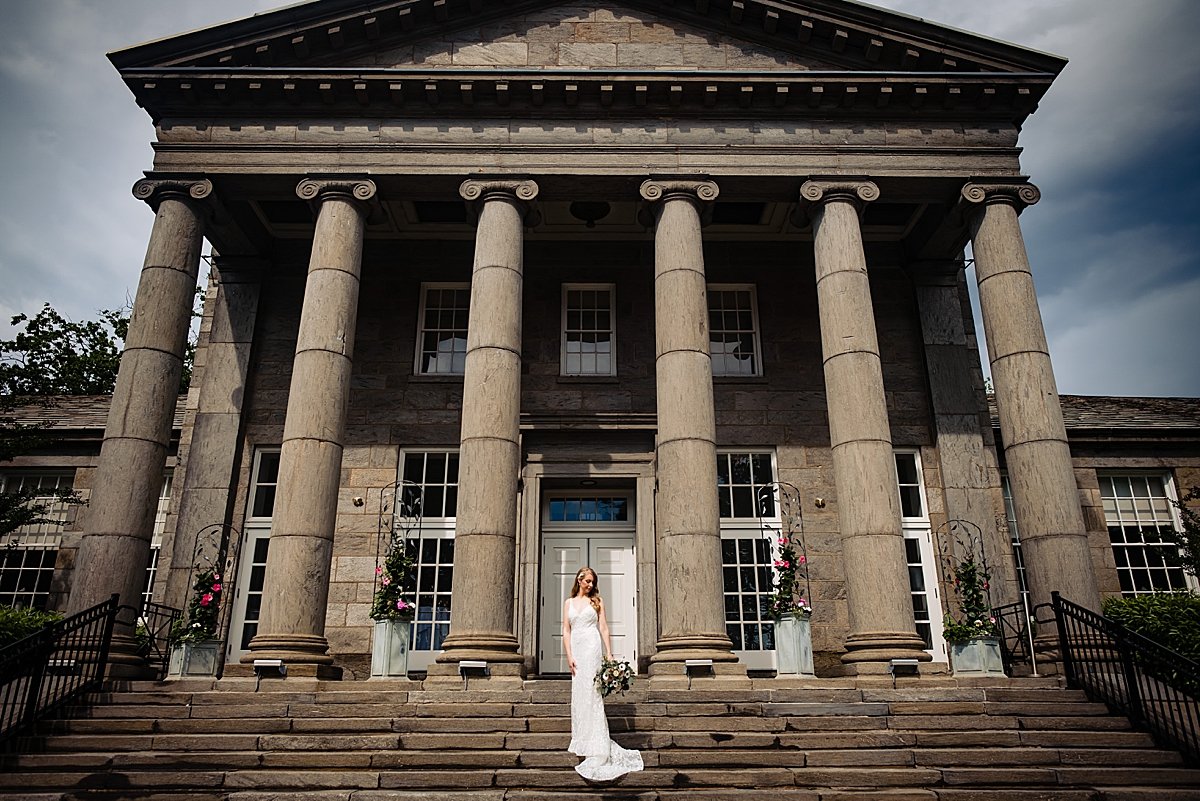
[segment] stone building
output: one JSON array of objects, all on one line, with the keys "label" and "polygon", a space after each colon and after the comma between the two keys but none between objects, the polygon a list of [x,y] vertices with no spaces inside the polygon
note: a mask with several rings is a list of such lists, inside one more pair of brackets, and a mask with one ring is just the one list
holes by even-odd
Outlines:
[{"label": "stone building", "polygon": [[[68,608],[79,611],[117,591],[132,598],[143,585],[202,238],[216,253],[194,385],[187,402],[159,571],[162,601],[186,604],[198,531],[215,524],[229,530],[226,676],[248,671],[253,659],[284,659],[292,676],[365,675],[371,649],[370,604],[379,549],[379,502],[399,480],[417,483],[424,498],[410,667],[457,678],[460,660],[486,660],[493,678],[564,672],[556,617],[576,568],[593,564],[608,602],[617,650],[652,676],[680,676],[685,659],[711,659],[718,676],[773,669],[772,624],[762,617],[781,505],[754,502],[778,483],[796,488],[809,563],[819,673],[882,672],[894,657],[944,663],[937,537],[950,519],[979,526],[999,604],[1019,597],[1008,517],[1020,532],[1024,580],[1036,604],[1055,591],[1095,608],[1112,551],[1093,538],[1104,479],[1080,497],[1018,217],[1040,194],[1020,170],[1018,131],[1066,62],[1047,55],[845,0],[654,3],[428,0],[316,0],[111,54],[126,83],[156,125],[154,165],[133,189],[157,214],[82,533],[58,557],[73,566]],[[1003,446],[993,437],[964,277],[965,246],[971,242]],[[119,634],[113,664],[134,666],[129,640]]]}]

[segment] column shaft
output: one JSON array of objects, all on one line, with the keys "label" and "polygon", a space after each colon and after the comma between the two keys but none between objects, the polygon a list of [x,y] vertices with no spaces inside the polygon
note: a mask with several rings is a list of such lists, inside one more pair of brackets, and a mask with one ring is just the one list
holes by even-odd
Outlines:
[{"label": "column shaft", "polygon": [[1026,576],[1034,605],[1050,601],[1050,593],[1057,590],[1074,602],[1098,611],[1100,600],[1049,352],[1028,259],[1018,219],[1019,209],[1037,202],[1041,194],[1029,184],[995,185],[968,184],[962,192],[968,204],[978,204],[972,215],[972,240],[981,309],[1004,446],[1006,463],[1026,566]]},{"label": "column shaft", "polygon": [[813,204],[814,254],[832,454],[847,587],[850,626],[844,663],[884,662],[894,658],[931,659],[917,634],[911,605],[894,462],[876,329],[858,213],[860,203],[878,198],[878,190],[873,183],[806,182],[801,197]]},{"label": "column shaft", "polygon": [[288,662],[326,665],[332,662],[324,632],[328,587],[356,322],[366,212],[363,203],[375,195],[375,184],[366,180],[321,181],[305,180],[298,186],[298,194],[319,206],[300,322],[280,458],[279,482],[267,563],[263,605],[258,630],[243,661],[276,657]]},{"label": "column shaft", "polygon": [[119,593],[121,605],[131,607],[119,615],[110,659],[115,677],[143,666],[132,637],[146,574],[158,497],[162,484],[198,272],[204,225],[200,201],[211,195],[212,185],[208,180],[142,180],[134,186],[134,195],[156,206],[156,217],[140,278],[89,503],[68,604],[68,614],[78,613]]},{"label": "column shaft", "polygon": [[469,659],[514,664],[523,662],[514,630],[513,587],[515,576],[518,481],[520,466],[519,416],[520,408],[523,266],[523,228],[527,204],[536,197],[537,187],[532,181],[466,181],[460,191],[465,200],[478,202],[477,236],[472,275],[470,317],[464,378],[451,628],[438,661],[446,665]]},{"label": "column shaft", "polygon": [[736,662],[725,627],[716,466],[715,424],[706,285],[700,215],[701,205],[715,199],[718,189],[711,181],[646,181],[641,188],[642,197],[656,205],[655,254],[655,312],[658,439],[656,449],[658,488],[656,511],[659,637],[652,663],[659,665],[700,658],[720,663]]}]

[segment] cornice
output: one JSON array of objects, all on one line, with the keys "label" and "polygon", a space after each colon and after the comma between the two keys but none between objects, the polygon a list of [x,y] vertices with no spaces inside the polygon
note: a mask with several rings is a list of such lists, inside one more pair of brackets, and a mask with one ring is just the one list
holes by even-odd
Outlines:
[{"label": "cornice", "polygon": [[1053,80],[1048,74],[981,73],[961,74],[793,71],[749,73],[727,71],[474,69],[440,70],[424,68],[361,70],[229,69],[173,69],[128,71],[125,81],[155,120],[171,117],[353,117],[372,116],[421,118],[514,116],[521,113],[574,118],[588,114],[718,118],[752,114],[763,117],[881,118],[903,117],[1002,120],[1019,125],[1033,111]]}]

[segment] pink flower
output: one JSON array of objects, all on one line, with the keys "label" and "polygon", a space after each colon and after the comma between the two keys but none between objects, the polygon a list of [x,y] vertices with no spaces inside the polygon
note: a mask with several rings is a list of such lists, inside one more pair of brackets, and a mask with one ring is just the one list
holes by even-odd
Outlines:
[{"label": "pink flower", "polygon": [[214,572],[213,576],[213,580],[218,582],[222,579],[221,578],[220,574]]},{"label": "pink flower", "polygon": [[222,589],[222,585],[219,583],[214,583],[211,590],[215,593],[219,593]]},{"label": "pink flower", "polygon": [[403,599],[399,599],[396,603],[396,608],[402,611],[408,609],[410,605],[406,603]]},{"label": "pink flower", "polygon": [[205,593],[200,600],[200,605],[206,607],[212,603],[214,596],[210,593]]},{"label": "pink flower", "polygon": [[783,560],[782,563],[782,567],[786,568],[790,568],[790,564],[787,560]]},{"label": "pink flower", "polygon": [[807,560],[805,555],[800,555],[798,559],[798,563],[801,564],[805,564]]},{"label": "pink flower", "polygon": [[789,543],[789,539],[785,537],[781,537],[778,541],[780,545],[785,545]]},{"label": "pink flower", "polygon": [[386,586],[390,585],[391,581],[390,577],[384,576],[381,580],[382,587],[383,586],[387,587]]},{"label": "pink flower", "polygon": [[375,575],[378,576],[382,575],[383,571],[383,570],[382,566],[377,566],[375,569]]}]

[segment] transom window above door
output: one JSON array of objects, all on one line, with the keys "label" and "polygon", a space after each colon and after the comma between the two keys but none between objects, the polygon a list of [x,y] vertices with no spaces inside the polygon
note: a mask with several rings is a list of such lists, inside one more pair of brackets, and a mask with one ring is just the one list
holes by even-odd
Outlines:
[{"label": "transom window above door", "polygon": [[615,289],[613,284],[577,284],[563,286],[563,303],[561,365],[561,374],[565,376],[611,376],[616,374],[615,345],[616,341],[615,304]]},{"label": "transom window above door", "polygon": [[556,497],[549,500],[547,513],[549,522],[587,522],[606,523],[625,522],[629,520],[629,498],[621,496],[606,497],[596,496],[585,497]]}]

